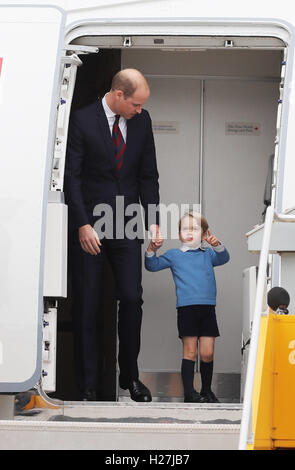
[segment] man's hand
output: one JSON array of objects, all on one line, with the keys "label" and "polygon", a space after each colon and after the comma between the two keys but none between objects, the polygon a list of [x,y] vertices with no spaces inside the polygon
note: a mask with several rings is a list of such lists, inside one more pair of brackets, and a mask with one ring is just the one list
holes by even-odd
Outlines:
[{"label": "man's hand", "polygon": [[204,236],[201,238],[206,241],[212,246],[216,246],[220,245],[220,241],[212,234],[211,233],[209,229],[208,229]]},{"label": "man's hand", "polygon": [[93,255],[97,255],[100,251],[101,243],[98,236],[96,232],[91,225],[87,224],[88,225],[81,226],[79,229],[79,238],[80,244],[83,250],[88,253]]},{"label": "man's hand", "polygon": [[159,226],[155,224],[154,224],[150,226],[151,240],[149,245],[147,249],[148,252],[152,252],[156,253],[157,250],[163,245],[164,239],[161,233]]}]

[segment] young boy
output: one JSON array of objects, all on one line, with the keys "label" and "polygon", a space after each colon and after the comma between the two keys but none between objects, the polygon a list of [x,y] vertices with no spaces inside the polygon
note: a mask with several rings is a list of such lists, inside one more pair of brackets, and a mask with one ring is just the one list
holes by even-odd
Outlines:
[{"label": "young boy", "polygon": [[[219,401],[211,390],[215,336],[219,336],[219,332],[215,314],[216,296],[216,283],[213,267],[222,265],[229,261],[229,253],[217,238],[210,233],[205,217],[190,211],[179,220],[179,236],[182,246],[178,249],[171,249],[159,257],[155,255],[159,247],[155,241],[151,241],[145,255],[145,268],[150,271],[158,271],[170,267],[175,282],[177,301],[177,320],[179,336],[182,340],[183,346],[183,355],[181,373],[184,391],[184,402],[205,402],[213,403]],[[193,385],[195,365],[197,354],[197,342],[199,338],[200,369],[202,384],[201,393],[196,392]]]}]

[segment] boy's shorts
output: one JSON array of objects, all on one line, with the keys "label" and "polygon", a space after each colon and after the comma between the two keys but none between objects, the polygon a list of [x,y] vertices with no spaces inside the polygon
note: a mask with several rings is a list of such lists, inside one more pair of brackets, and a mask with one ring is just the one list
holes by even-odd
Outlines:
[{"label": "boy's shorts", "polygon": [[216,337],[220,336],[216,318],[215,309],[215,305],[188,305],[190,306],[178,307],[177,310],[177,321],[179,336],[181,339],[184,336],[191,336],[200,337],[204,336],[211,337]]}]

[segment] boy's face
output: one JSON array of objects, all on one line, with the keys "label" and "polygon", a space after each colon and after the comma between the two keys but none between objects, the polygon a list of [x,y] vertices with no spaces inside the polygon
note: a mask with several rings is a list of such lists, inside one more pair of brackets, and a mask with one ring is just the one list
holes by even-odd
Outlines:
[{"label": "boy's face", "polygon": [[201,226],[195,218],[188,216],[186,216],[182,219],[180,232],[179,234],[179,238],[182,242],[183,243],[189,246],[195,246],[201,243],[202,235],[202,231]]}]

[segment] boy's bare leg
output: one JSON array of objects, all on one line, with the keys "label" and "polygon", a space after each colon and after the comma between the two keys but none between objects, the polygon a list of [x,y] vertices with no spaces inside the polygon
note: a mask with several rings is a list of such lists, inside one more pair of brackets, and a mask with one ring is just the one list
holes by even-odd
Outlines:
[{"label": "boy's bare leg", "polygon": [[214,352],[215,338],[213,337],[209,337],[203,336],[199,338],[199,342],[200,356],[201,361],[205,362],[209,362],[213,361],[214,356]]},{"label": "boy's bare leg", "polygon": [[197,352],[197,343],[198,337],[185,336],[187,337],[182,337],[183,347],[183,358],[189,360],[194,361],[196,360]]}]

